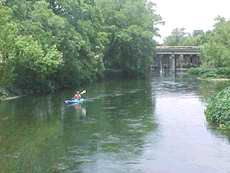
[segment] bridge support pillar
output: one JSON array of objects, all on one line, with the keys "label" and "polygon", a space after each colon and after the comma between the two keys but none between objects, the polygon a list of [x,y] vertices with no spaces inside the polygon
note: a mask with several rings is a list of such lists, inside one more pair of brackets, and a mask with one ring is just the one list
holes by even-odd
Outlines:
[{"label": "bridge support pillar", "polygon": [[182,53],[179,57],[179,58],[178,62],[179,60],[178,65],[180,68],[181,70],[183,67],[183,63],[184,55]]},{"label": "bridge support pillar", "polygon": [[171,69],[172,71],[176,71],[176,56],[174,54],[170,56],[171,65]]},{"label": "bridge support pillar", "polygon": [[163,71],[163,56],[165,55],[160,55],[160,72],[162,75]]}]

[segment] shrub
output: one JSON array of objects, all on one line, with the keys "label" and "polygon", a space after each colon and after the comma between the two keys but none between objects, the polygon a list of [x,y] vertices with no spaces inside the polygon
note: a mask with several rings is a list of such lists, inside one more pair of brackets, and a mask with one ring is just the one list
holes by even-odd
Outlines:
[{"label": "shrub", "polygon": [[192,68],[188,70],[188,72],[189,74],[198,76],[204,78],[230,78],[230,68],[225,67],[213,68],[208,68],[201,67],[197,68]]},{"label": "shrub", "polygon": [[209,100],[207,108],[205,112],[206,116],[208,121],[216,125],[221,128],[226,128],[230,129],[230,87],[227,87]]}]

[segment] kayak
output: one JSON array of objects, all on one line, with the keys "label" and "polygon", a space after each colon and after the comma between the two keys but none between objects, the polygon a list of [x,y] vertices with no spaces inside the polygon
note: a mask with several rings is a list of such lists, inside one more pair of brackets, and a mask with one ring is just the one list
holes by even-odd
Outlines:
[{"label": "kayak", "polygon": [[64,103],[67,104],[79,104],[83,103],[85,99],[81,98],[82,99],[73,99],[65,100]]}]

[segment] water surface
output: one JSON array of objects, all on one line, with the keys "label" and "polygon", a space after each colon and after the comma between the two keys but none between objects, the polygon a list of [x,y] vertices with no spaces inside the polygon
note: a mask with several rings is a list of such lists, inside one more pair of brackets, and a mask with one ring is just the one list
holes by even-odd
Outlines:
[{"label": "water surface", "polygon": [[163,76],[153,75],[150,80],[117,80],[98,83],[87,88],[87,102],[81,105],[65,106],[62,101],[72,96],[73,91],[65,91],[47,96],[32,96],[4,102],[0,104],[0,173],[16,172],[21,173],[56,173],[60,172],[69,173],[137,173],[205,173],[230,173],[230,131],[219,131],[207,124],[204,114],[206,99],[230,83],[201,82],[189,77],[170,75]]}]

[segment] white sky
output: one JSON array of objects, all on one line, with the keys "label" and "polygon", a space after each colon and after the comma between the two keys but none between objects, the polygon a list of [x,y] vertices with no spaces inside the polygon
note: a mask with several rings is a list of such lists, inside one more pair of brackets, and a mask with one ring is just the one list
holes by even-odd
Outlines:
[{"label": "white sky", "polygon": [[[160,34],[164,37],[170,34],[173,28],[181,28],[183,27],[186,28],[186,32],[190,32],[196,29],[208,30],[212,29],[212,27],[214,23],[214,19],[219,15],[224,17],[228,19],[230,18],[230,0],[150,0],[155,3],[156,3],[157,7],[156,7],[158,15],[159,13],[165,23],[165,25],[160,27]],[[158,41],[160,41],[164,38],[162,38]]]}]

